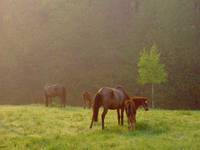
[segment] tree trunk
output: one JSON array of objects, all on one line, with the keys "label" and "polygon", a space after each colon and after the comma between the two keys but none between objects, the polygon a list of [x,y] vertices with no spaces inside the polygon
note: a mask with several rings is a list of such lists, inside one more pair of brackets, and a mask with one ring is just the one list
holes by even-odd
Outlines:
[{"label": "tree trunk", "polygon": [[154,85],[152,83],[152,87],[151,98],[152,104],[152,108],[155,108],[154,99]]}]

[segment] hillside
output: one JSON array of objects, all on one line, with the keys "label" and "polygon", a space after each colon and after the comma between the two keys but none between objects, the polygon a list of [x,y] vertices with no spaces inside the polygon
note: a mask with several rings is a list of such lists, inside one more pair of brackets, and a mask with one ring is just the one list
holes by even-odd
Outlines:
[{"label": "hillside", "polygon": [[200,111],[179,111],[157,110],[151,110],[147,112],[142,110],[137,113],[137,124],[136,131],[130,133],[127,128],[127,122],[125,122],[125,126],[123,127],[117,125],[117,118],[116,111],[109,111],[106,117],[105,123],[106,129],[102,132],[100,123],[95,124],[94,129],[89,129],[89,125],[91,120],[91,110],[84,110],[83,108],[75,107],[68,107],[64,109],[55,107],[47,108],[43,106],[35,105],[25,106],[0,106],[0,149],[6,150],[17,149],[21,150],[34,149],[41,150],[39,149],[47,150],[60,149],[58,150],[71,149],[132,149],[142,150],[145,149],[161,149],[165,150],[170,149],[176,150],[185,149],[190,149],[197,150],[200,146],[200,126],[199,128],[200,120],[199,121]]},{"label": "hillside", "polygon": [[200,59],[200,4],[199,0],[174,0],[162,2],[163,0],[97,0],[58,0],[54,1],[50,0],[20,0],[16,1],[10,0],[1,0],[0,3],[0,76],[1,91],[0,92],[0,104],[22,104],[39,103],[43,102],[43,88],[44,84],[60,83],[66,86],[68,93],[68,103],[72,105],[81,105],[80,96],[83,91],[88,90],[94,93],[102,86],[113,86],[122,85],[127,88],[131,95],[142,95],[149,96],[150,91],[148,85],[143,87],[137,84],[137,63],[140,53],[144,47],[149,47],[156,43],[161,53],[161,60],[166,66],[169,75],[168,82],[164,85],[156,85],[156,102],[160,107],[175,108],[180,107],[197,109],[200,108],[200,81],[199,77]]}]

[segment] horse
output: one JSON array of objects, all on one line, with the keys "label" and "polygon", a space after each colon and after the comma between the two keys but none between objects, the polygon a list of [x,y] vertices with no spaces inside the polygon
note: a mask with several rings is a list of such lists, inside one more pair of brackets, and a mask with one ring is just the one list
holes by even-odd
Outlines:
[{"label": "horse", "polygon": [[125,101],[125,109],[127,117],[128,125],[128,129],[131,130],[135,130],[136,124],[136,107],[134,101],[130,100],[126,100],[128,101]]},{"label": "horse", "polygon": [[86,91],[86,93],[85,91],[82,95],[84,103],[84,110],[87,106],[89,109],[92,107],[92,99],[90,93]]},{"label": "horse", "polygon": [[[100,89],[99,89],[95,96],[94,100],[93,109],[92,122],[91,120],[90,128],[92,128],[93,122],[93,121],[97,122],[98,120],[98,115],[99,109],[102,105],[103,107],[103,112],[101,116],[102,122],[102,129],[104,129],[104,123],[105,115],[107,114],[108,110],[108,109],[115,110],[117,109],[118,115],[118,124],[120,124],[120,117],[121,119],[121,125],[123,125],[123,120],[124,108],[124,104],[125,100],[130,99],[130,98],[126,92],[123,87],[112,88],[108,87],[104,87]],[[121,117],[120,114],[120,109],[121,111]]]},{"label": "horse", "polygon": [[[148,111],[149,110],[148,105],[148,98],[146,97],[141,97],[131,96],[133,97],[129,97],[131,98],[129,99],[133,101],[136,108],[136,113],[137,111],[137,110],[141,105],[143,107],[145,111]],[[119,117],[119,112],[118,115]]]},{"label": "horse", "polygon": [[60,97],[61,101],[61,106],[65,107],[66,103],[66,90],[64,86],[57,84],[53,84],[55,85],[49,85],[44,87],[45,103],[45,104],[48,108],[49,103],[52,103],[52,98],[57,96]]},{"label": "horse", "polygon": [[148,105],[148,98],[146,97],[140,97],[132,96],[131,98],[134,102],[135,103],[136,111],[141,105],[143,107],[145,111],[148,111],[149,110]]}]

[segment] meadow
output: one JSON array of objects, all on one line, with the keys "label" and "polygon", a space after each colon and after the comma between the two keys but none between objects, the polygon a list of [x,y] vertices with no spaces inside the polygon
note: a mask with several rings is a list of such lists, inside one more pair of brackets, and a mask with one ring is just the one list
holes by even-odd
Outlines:
[{"label": "meadow", "polygon": [[117,121],[117,116],[116,111],[109,111],[105,120],[105,130],[101,131],[100,114],[99,117],[99,122],[94,125],[92,129],[89,129],[92,114],[91,110],[78,107],[73,107],[69,106],[65,108],[53,107],[47,108],[41,105],[29,105],[25,106],[0,106],[0,149],[10,150],[14,149],[21,150],[61,150],[68,149],[72,150],[81,149],[85,150],[89,149],[94,150],[111,149],[152,150],[156,149],[159,150],[196,150],[200,148],[200,111],[167,110],[150,110],[146,112],[141,109],[137,114],[137,120],[136,131],[128,132],[126,118],[125,116],[125,126],[118,126]]}]

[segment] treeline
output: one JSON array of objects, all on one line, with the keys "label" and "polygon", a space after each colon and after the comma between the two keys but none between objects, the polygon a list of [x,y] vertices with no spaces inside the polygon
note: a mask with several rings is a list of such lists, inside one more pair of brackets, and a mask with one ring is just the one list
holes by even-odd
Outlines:
[{"label": "treeline", "polygon": [[156,86],[155,99],[157,106],[168,108],[200,108],[200,19],[200,0],[172,0],[168,1],[158,0],[82,0],[58,0],[54,1],[50,0],[21,0],[17,1],[7,0],[1,0],[0,3],[0,69],[0,83],[1,87],[0,96],[0,104],[26,104],[30,103],[43,102],[43,87],[45,84],[58,83],[65,85],[68,91],[68,104],[75,105],[82,105],[81,96],[82,91],[87,90],[94,93],[99,88],[103,86],[112,86],[123,85],[129,91],[130,95],[141,95],[150,96],[150,87],[137,85],[137,64],[141,50],[145,47],[151,47],[155,42],[161,53],[161,60],[166,66],[168,74],[168,80],[166,84]]}]

